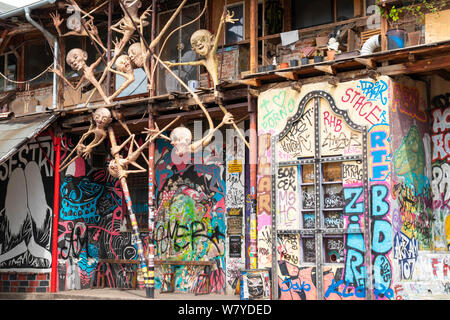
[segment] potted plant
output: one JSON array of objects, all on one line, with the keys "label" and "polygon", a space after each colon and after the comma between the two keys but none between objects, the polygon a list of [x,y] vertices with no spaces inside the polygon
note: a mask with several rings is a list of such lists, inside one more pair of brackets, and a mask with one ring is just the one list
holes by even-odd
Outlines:
[{"label": "potted plant", "polygon": [[301,61],[301,65],[308,65],[309,63],[309,59],[310,58],[306,57],[302,54]]},{"label": "potted plant", "polygon": [[323,60],[323,54],[322,50],[317,50],[316,55],[314,57],[314,63],[322,62]]}]

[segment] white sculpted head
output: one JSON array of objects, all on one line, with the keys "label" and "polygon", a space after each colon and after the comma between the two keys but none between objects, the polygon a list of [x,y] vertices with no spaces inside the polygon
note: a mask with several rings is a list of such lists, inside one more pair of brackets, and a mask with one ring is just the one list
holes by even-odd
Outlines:
[{"label": "white sculpted head", "polygon": [[177,156],[181,158],[186,154],[190,154],[190,150],[189,148],[191,144],[192,140],[192,134],[190,130],[187,128],[182,126],[176,128],[172,131],[170,135],[171,143],[174,147],[174,151]]},{"label": "white sculpted head", "polygon": [[204,29],[200,29],[193,33],[191,37],[191,45],[193,50],[197,53],[202,56],[207,56],[214,44],[214,35],[211,34],[208,30]]},{"label": "white sculpted head", "polygon": [[79,71],[86,65],[86,61],[88,57],[87,52],[83,50],[78,48],[74,48],[69,51],[67,55],[66,60],[67,64],[75,71]]}]

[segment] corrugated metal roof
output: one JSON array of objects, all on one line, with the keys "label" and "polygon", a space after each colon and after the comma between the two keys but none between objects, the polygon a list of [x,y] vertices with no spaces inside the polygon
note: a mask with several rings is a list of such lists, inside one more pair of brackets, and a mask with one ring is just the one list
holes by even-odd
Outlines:
[{"label": "corrugated metal roof", "polygon": [[7,4],[3,2],[0,2],[0,13],[4,13],[17,8],[18,7],[14,6]]},{"label": "corrugated metal roof", "polygon": [[40,115],[16,118],[0,121],[0,165],[21,148],[26,142],[34,137],[44,130],[54,121],[58,118],[59,114],[38,114]]}]

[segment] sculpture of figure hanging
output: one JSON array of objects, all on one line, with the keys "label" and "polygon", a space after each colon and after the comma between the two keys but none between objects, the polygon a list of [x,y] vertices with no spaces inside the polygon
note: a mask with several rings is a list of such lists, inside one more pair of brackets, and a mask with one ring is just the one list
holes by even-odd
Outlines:
[{"label": "sculpture of figure hanging", "polygon": [[[198,54],[204,58],[197,61],[173,63],[169,61],[163,63],[169,67],[176,66],[184,66],[188,65],[193,66],[204,66],[209,73],[213,81],[214,87],[214,94],[217,100],[219,96],[217,88],[219,84],[219,63],[217,55],[217,51],[219,39],[219,36],[226,22],[227,23],[233,23],[239,20],[234,18],[234,12],[224,11],[220,21],[216,36],[212,35],[208,30],[204,29],[198,30],[192,34],[191,41],[192,49]],[[249,144],[244,137],[233,120],[229,123],[232,124],[237,132],[248,148],[250,148]],[[227,112],[225,108],[219,100],[218,102],[219,106],[226,116]]]},{"label": "sculpture of figure hanging", "polygon": [[92,83],[97,90],[100,94],[103,99],[107,104],[111,103],[109,98],[107,97],[100,84],[96,79],[94,73],[95,68],[101,63],[102,57],[98,58],[94,63],[89,66],[86,63],[88,57],[87,52],[83,50],[78,48],[74,48],[69,51],[66,57],[66,61],[69,66],[74,70],[82,73],[81,79],[80,79],[78,84],[75,86],[68,80],[64,76],[60,69],[53,68],[52,71],[54,72],[60,77],[74,90],[78,90],[81,85],[85,79]]},{"label": "sculpture of figure hanging", "polygon": [[122,52],[126,44],[131,40],[133,35],[135,31],[135,24],[139,27],[145,27],[150,23],[146,21],[146,17],[150,12],[150,7],[146,9],[141,16],[138,15],[138,11],[142,5],[141,1],[137,0],[121,0],[119,2],[122,9],[124,13],[124,17],[118,21],[118,22],[111,26],[111,30],[115,31],[122,34],[122,38],[119,43],[118,50],[118,55]]},{"label": "sculpture of figure hanging", "polygon": [[[60,171],[65,169],[73,162],[79,157],[88,158],[95,147],[101,144],[107,135],[105,128],[110,124],[112,120],[111,113],[108,109],[102,107],[97,109],[93,114],[92,120],[89,130],[84,134],[83,134],[75,148],[71,152],[61,163]],[[86,146],[84,142],[90,135],[93,135],[93,140]],[[71,159],[70,158],[75,151],[78,155]]]},{"label": "sculpture of figure hanging", "polygon": [[237,19],[233,19],[234,13],[227,12],[222,15],[217,32],[216,36],[212,35],[209,30],[203,29],[198,30],[192,34],[190,42],[191,40],[192,49],[204,59],[190,62],[181,62],[173,63],[169,61],[164,62],[170,67],[175,66],[184,66],[188,65],[193,66],[204,66],[209,73],[213,81],[215,93],[217,97],[216,87],[219,83],[219,63],[217,55],[217,52],[219,40],[219,36],[225,23],[233,23],[239,20]]},{"label": "sculpture of figure hanging", "polygon": [[[145,10],[141,16],[138,16],[138,10],[142,5],[141,1],[135,0],[120,0],[119,2],[124,13],[124,17],[117,22],[110,29],[122,34],[122,38],[116,42],[115,46],[114,55],[108,64],[98,82],[101,84],[106,77],[107,71],[111,71],[112,67],[124,49],[127,43],[132,39],[134,34],[136,30],[135,26],[142,28],[148,25],[148,21],[146,21],[147,15],[151,12],[150,7]],[[88,104],[94,93],[97,88],[90,94],[85,104],[86,105]],[[126,88],[123,86],[122,91]],[[128,85],[131,84],[127,81]],[[131,16],[131,19],[128,17]]]},{"label": "sculpture of figure hanging", "polygon": [[[119,88],[110,96],[108,98],[111,102],[115,98],[130,85],[135,81],[134,68],[131,60],[128,55],[119,55],[115,63],[116,67],[115,69],[111,68],[109,65],[105,68],[108,70],[125,78],[125,80]],[[115,55],[119,50],[118,48],[120,44],[117,40],[115,43],[114,41],[115,49]]]},{"label": "sculpture of figure hanging", "polygon": [[[163,36],[168,30],[172,23],[181,11],[184,6],[187,2],[187,0],[183,0],[182,2],[175,11],[160,32],[150,44],[147,49],[143,39],[141,37],[140,41],[130,45],[128,49],[128,55],[131,59],[136,69],[137,68],[143,68],[147,76],[148,84],[152,76],[150,70],[149,62],[152,50],[153,51],[161,40]],[[140,30],[141,34],[143,34],[143,24],[144,23],[140,22]],[[145,18],[144,14],[141,19]]]},{"label": "sculpture of figure hanging", "polygon": [[[66,7],[68,7],[67,11],[73,14],[67,18],[66,26],[70,30],[64,34],[61,33],[60,27],[64,20],[62,19],[57,11],[54,13],[49,13],[54,25],[57,32],[60,37],[75,36],[88,36],[100,46],[103,50],[107,50],[100,39],[97,27],[93,23],[94,18],[90,14],[85,12],[77,5],[75,1],[70,0],[71,4],[65,4]],[[83,19],[88,16],[88,20]],[[82,18],[81,13],[85,14]]]},{"label": "sculpture of figure hanging", "polygon": [[[144,149],[152,142],[163,134],[162,133],[179,120],[180,116],[178,116],[165,127],[161,130],[158,129],[154,130],[147,130],[143,133],[147,133],[146,141],[140,146],[138,146],[135,140],[135,135],[131,134],[120,146],[113,146],[111,149],[111,153],[114,158],[108,163],[108,170],[111,176],[121,179],[121,178],[126,177],[131,173],[139,173],[148,171],[145,169],[136,162],[139,156],[143,154]],[[115,117],[128,133],[129,131],[124,122],[122,122],[121,115],[115,112]],[[129,143],[128,153],[126,158],[120,155],[119,152]],[[128,170],[129,165],[133,165],[138,170]],[[115,158],[117,154],[119,155],[117,162]],[[133,150],[136,143],[137,149]]]},{"label": "sculpture of figure hanging", "polygon": [[231,124],[233,121],[233,117],[231,113],[226,113],[223,118],[222,122],[216,127],[209,131],[207,135],[198,141],[192,142],[192,134],[190,130],[186,127],[180,126],[172,130],[170,137],[170,141],[174,148],[175,155],[183,160],[185,155],[189,155],[198,151],[202,147],[207,146],[211,141],[213,137],[215,132],[220,129],[223,125],[227,124]]}]

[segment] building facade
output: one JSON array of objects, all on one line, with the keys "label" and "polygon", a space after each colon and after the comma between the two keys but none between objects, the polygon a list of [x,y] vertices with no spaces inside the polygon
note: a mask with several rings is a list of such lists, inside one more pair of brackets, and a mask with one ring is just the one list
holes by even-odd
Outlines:
[{"label": "building facade", "polygon": [[[439,15],[424,11],[418,17],[406,9],[395,21],[389,15],[395,7],[415,8],[415,4],[393,1],[325,0],[315,6],[287,0],[265,1],[140,1],[139,14],[154,3],[147,26],[133,35],[150,43],[170,23],[169,31],[155,49],[161,60],[149,80],[144,69],[135,66],[132,84],[106,104],[93,81],[81,83],[77,90],[50,71],[57,65],[73,84],[83,75],[66,64],[66,54],[76,47],[87,52],[87,65],[100,61],[94,72],[104,92],[110,97],[127,79],[107,70],[113,55],[104,54],[114,50],[114,37],[122,34],[111,28],[129,13],[122,10],[119,1],[76,1],[46,1],[0,14],[2,33],[1,53],[0,186],[0,291],[5,292],[52,292],[100,287],[150,289],[190,293],[237,294],[243,299],[318,300],[326,299],[393,300],[448,296],[450,223],[448,217],[447,112],[450,94],[450,45],[447,21],[450,5],[445,1],[433,3]],[[223,107],[233,115],[234,125],[224,125],[214,133],[214,139],[199,151],[179,157],[170,134],[179,124],[191,130],[193,141],[202,140],[211,125],[196,96],[202,101],[215,127],[224,119]],[[185,63],[198,60],[189,39],[197,29],[207,29],[219,39],[217,53],[220,84],[214,88],[214,79],[205,67]],[[121,158],[146,143],[146,128],[164,129],[164,135],[148,145],[136,163],[145,170],[127,175],[125,180],[112,174],[107,165],[116,160],[110,149],[125,142]],[[86,157],[76,157],[81,137],[94,125],[93,114],[102,107],[114,114],[105,139]],[[69,21],[88,22],[90,16],[100,37],[76,34]],[[221,34],[216,34],[224,9],[234,12],[235,23],[226,23]],[[53,12],[66,19],[60,25],[64,32],[56,32]],[[161,61],[184,62],[168,71]],[[399,36],[388,30],[392,25],[404,31]],[[62,167],[69,158],[75,159],[66,167]],[[181,82],[196,93],[191,94]]]}]

